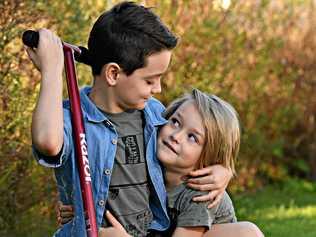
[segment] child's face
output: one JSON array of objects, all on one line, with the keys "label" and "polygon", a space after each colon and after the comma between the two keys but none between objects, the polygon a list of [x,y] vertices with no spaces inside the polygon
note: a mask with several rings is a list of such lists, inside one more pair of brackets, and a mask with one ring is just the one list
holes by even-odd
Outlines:
[{"label": "child's face", "polygon": [[159,134],[158,139],[157,157],[167,169],[175,169],[185,173],[194,169],[203,149],[205,138],[205,130],[202,122],[202,118],[198,110],[194,101],[190,100],[183,103],[174,113],[169,119],[169,123],[162,127]]},{"label": "child's face", "polygon": [[145,67],[135,70],[132,74],[128,76],[124,73],[120,72],[118,83],[115,89],[115,100],[118,106],[123,111],[127,109],[143,109],[148,99],[157,93],[161,93],[161,78],[168,68],[171,56],[171,51],[166,50],[156,53],[147,57],[147,63]]}]

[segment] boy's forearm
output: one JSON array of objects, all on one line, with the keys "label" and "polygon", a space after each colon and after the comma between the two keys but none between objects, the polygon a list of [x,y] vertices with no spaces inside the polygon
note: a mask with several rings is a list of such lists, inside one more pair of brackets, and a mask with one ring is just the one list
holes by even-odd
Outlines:
[{"label": "boy's forearm", "polygon": [[42,78],[40,91],[36,106],[33,114],[32,121],[32,141],[34,145],[41,153],[45,155],[52,156],[57,155],[61,148],[63,143],[63,119],[62,96],[62,72],[53,73],[48,73],[42,73]]}]

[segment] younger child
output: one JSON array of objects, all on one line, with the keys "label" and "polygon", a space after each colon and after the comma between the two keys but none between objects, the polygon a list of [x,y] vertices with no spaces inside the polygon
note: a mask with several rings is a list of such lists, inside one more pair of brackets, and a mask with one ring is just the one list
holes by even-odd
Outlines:
[{"label": "younger child", "polygon": [[163,165],[164,169],[165,184],[167,189],[168,197],[168,212],[172,223],[169,229],[160,236],[200,236],[214,224],[237,222],[231,199],[226,192],[218,205],[210,209],[207,209],[207,202],[202,203],[192,202],[192,197],[206,193],[188,188],[183,182],[182,177],[188,174],[190,171],[216,164],[220,164],[234,172],[234,161],[238,153],[240,141],[240,129],[237,114],[233,107],[223,100],[214,95],[209,96],[194,88],[191,94],[186,95],[172,103],[165,112],[165,116],[168,120],[168,123],[162,127],[159,133],[157,144],[157,157]]}]

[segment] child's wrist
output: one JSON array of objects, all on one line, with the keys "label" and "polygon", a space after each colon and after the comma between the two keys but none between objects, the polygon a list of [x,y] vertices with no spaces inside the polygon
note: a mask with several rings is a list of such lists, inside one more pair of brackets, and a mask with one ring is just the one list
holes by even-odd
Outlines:
[{"label": "child's wrist", "polygon": [[55,70],[49,69],[45,69],[47,70],[43,70],[41,71],[42,79],[45,80],[58,80],[58,78],[62,78],[62,70],[58,70],[54,69]]}]

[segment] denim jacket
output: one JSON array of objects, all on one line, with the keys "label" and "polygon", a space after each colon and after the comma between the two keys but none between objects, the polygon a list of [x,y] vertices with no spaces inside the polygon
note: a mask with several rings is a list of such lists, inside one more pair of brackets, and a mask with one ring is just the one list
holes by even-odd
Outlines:
[{"label": "denim jacket", "polygon": [[[82,110],[86,136],[89,162],[90,166],[92,182],[92,187],[97,223],[99,228],[101,225],[106,203],[113,165],[115,157],[118,136],[115,129],[109,120],[105,116],[88,97],[91,88],[85,86],[80,93]],[[64,101],[64,141],[62,150],[59,157],[55,159],[43,156],[33,147],[34,156],[41,165],[54,168],[60,199],[65,204],[70,204],[74,206],[75,217],[68,223],[62,226],[55,234],[55,236],[69,236],[82,237],[86,236],[81,193],[80,188],[80,184],[73,142],[69,101]],[[152,193],[150,201],[150,205],[153,215],[153,220],[149,228],[157,230],[165,230],[169,225],[169,220],[166,208],[166,192],[163,180],[163,174],[159,162],[156,157],[156,153],[157,131],[158,127],[166,123],[166,120],[160,115],[164,111],[164,107],[158,100],[151,98],[147,103],[143,111],[145,120],[144,137],[146,148],[146,156],[148,172],[152,186]]]}]

